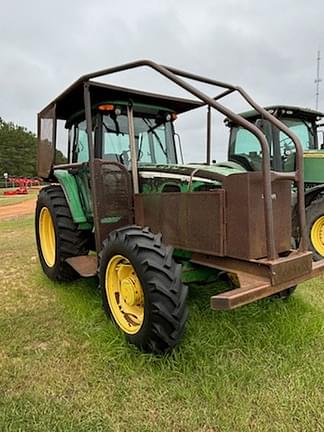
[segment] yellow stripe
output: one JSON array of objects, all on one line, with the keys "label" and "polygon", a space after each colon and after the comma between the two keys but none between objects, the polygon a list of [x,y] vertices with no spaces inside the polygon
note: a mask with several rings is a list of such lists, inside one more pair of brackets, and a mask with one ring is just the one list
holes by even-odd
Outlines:
[{"label": "yellow stripe", "polygon": [[315,151],[313,152],[305,152],[304,154],[304,158],[324,158],[324,152],[319,152]]}]

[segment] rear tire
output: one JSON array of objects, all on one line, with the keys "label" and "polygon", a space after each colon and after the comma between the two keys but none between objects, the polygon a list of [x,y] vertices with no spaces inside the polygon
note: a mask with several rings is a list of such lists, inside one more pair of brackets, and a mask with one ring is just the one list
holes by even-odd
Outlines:
[{"label": "rear tire", "polygon": [[42,189],[39,194],[36,207],[35,228],[37,248],[42,268],[45,274],[51,279],[57,281],[68,281],[76,279],[79,277],[78,273],[66,262],[66,258],[88,254],[89,235],[87,231],[79,230],[74,222],[62,188],[58,185],[52,185]]},{"label": "rear tire", "polygon": [[104,309],[116,325],[125,335],[128,341],[144,351],[156,353],[163,353],[171,350],[179,341],[183,335],[188,313],[186,301],[188,289],[181,281],[181,266],[175,262],[172,255],[173,248],[165,246],[161,241],[161,235],[155,235],[146,228],[130,226],[112,232],[104,243],[103,249],[100,255],[100,267],[99,276],[102,293]]},{"label": "rear tire", "polygon": [[311,203],[306,209],[306,221],[308,236],[307,235],[308,243],[308,249],[312,252],[313,260],[316,261],[320,260],[324,258],[324,198],[319,198]]}]

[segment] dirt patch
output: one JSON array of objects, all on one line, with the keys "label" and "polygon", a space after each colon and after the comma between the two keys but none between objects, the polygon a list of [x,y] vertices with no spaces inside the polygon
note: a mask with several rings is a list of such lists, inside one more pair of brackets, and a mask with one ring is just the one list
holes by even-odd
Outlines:
[{"label": "dirt patch", "polygon": [[8,205],[3,207],[0,207],[0,220],[12,219],[13,218],[21,216],[29,215],[34,213],[35,209],[36,199],[36,195],[35,197],[17,204]]}]

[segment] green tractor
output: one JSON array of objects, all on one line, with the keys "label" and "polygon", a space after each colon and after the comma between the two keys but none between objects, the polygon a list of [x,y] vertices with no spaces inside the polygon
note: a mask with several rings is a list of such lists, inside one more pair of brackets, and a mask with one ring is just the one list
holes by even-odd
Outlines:
[{"label": "green tractor", "polygon": [[[314,261],[323,259],[324,255],[324,161],[323,136],[320,132],[321,123],[324,113],[300,107],[279,105],[264,108],[270,113],[286,125],[299,139],[302,145],[304,153],[304,179],[307,234],[308,249],[312,252]],[[272,170],[285,173],[295,170],[295,150],[293,142],[289,136],[265,119],[257,111],[254,110],[240,114],[246,119],[256,125],[265,135],[270,145],[271,165]],[[260,146],[254,135],[229,121],[227,122],[231,129],[229,143],[228,159],[248,171],[256,171],[261,170],[261,151]],[[293,213],[292,221],[294,242],[299,238],[296,214],[296,187],[292,188],[292,198]]]},{"label": "green tractor", "polygon": [[[288,297],[297,284],[324,272],[324,263],[312,263],[311,253],[307,249],[304,197],[302,145],[296,135],[282,122],[258,105],[239,87],[145,60],[141,60],[86,75],[80,78],[38,114],[38,175],[51,184],[40,191],[37,202],[35,223],[37,247],[41,265],[46,275],[54,281],[69,281],[81,277],[99,277],[104,309],[118,328],[125,334],[129,342],[148,352],[161,353],[171,350],[182,338],[188,314],[187,297],[189,283],[211,281],[220,270],[230,275],[233,285],[227,291],[214,294],[210,299],[211,309],[229,310],[272,295]],[[219,111],[234,124],[247,130],[255,136],[262,149],[261,170],[248,172],[236,163],[226,166],[211,164],[211,109]],[[296,166],[289,172],[270,171],[271,147],[261,130],[242,116],[236,114],[218,101],[233,92],[237,92],[262,116],[288,136],[295,150]],[[175,120],[180,114],[203,107],[207,107],[206,162],[200,165],[186,165],[181,162],[181,152],[175,141]],[[149,67],[191,94],[191,99],[172,97],[97,82],[95,78],[143,66]],[[57,123],[63,121],[68,132],[67,163],[55,164],[55,151],[58,138]],[[297,188],[296,218],[298,227],[298,247],[291,249],[291,184]],[[209,84],[222,89],[216,97],[211,97],[189,83],[187,79]]]}]

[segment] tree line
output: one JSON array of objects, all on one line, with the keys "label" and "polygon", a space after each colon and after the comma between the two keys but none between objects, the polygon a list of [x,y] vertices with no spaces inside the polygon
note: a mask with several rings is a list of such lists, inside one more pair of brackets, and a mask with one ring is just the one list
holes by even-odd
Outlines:
[{"label": "tree line", "polygon": [[[17,125],[12,122],[6,122],[0,116],[0,177],[3,177],[3,173],[7,173],[11,176],[37,177],[36,161],[37,155],[37,139],[34,133],[28,131],[25,127]],[[64,163],[66,159],[60,150],[56,150],[56,159],[57,163]]]}]

